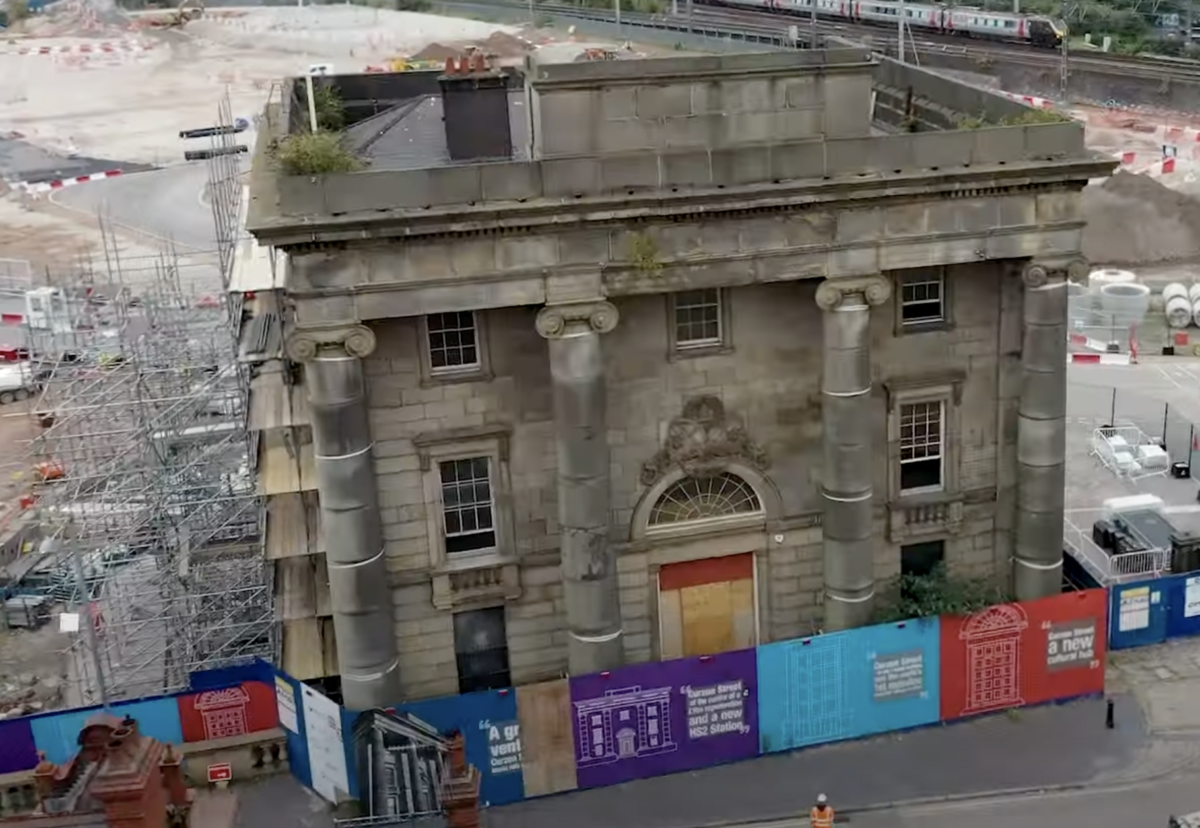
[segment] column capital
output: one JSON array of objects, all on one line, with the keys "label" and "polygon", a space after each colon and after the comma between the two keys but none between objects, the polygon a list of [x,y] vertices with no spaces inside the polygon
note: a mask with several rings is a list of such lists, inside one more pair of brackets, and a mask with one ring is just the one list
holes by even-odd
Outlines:
[{"label": "column capital", "polygon": [[880,274],[859,278],[840,278],[823,281],[818,287],[816,293],[816,303],[824,311],[830,311],[839,307],[850,295],[859,295],[869,306],[878,306],[884,304],[891,297],[892,289],[891,279],[884,275]]},{"label": "column capital", "polygon": [[535,325],[539,334],[548,339],[562,338],[585,333],[605,334],[612,331],[618,323],[619,314],[615,306],[604,300],[597,301],[544,306],[538,313]]},{"label": "column capital", "polygon": [[331,348],[342,348],[350,357],[365,358],[374,352],[377,342],[374,332],[365,325],[340,325],[325,327],[308,327],[294,331],[287,336],[285,347],[288,357],[295,362],[308,362],[315,358],[321,350]]},{"label": "column capital", "polygon": [[1050,282],[1061,279],[1082,283],[1087,277],[1091,267],[1083,257],[1074,256],[1072,257],[1038,258],[1026,263],[1020,273],[1026,287],[1035,288],[1043,287]]}]

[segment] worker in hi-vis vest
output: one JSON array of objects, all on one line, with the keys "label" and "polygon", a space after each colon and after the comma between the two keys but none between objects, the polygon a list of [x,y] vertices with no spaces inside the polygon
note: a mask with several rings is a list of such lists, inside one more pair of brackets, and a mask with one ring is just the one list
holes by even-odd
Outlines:
[{"label": "worker in hi-vis vest", "polygon": [[816,803],[810,812],[810,816],[812,828],[832,828],[835,814],[834,809],[828,805],[827,798],[824,793],[818,795]]}]

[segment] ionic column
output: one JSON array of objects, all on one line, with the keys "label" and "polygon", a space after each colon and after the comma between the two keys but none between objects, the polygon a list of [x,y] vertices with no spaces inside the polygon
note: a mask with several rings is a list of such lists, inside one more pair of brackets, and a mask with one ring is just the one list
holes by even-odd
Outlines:
[{"label": "ionic column", "polygon": [[537,330],[548,342],[555,410],[561,561],[568,628],[568,665],[572,676],[614,669],[624,663],[623,636],[615,556],[608,542],[610,522],[610,478],[606,423],[606,389],[600,335],[614,329],[619,318],[616,308],[605,301],[543,307],[536,320]]},{"label": "ionic column", "polygon": [[874,600],[873,479],[875,461],[872,444],[872,384],[870,350],[870,308],[887,302],[891,293],[890,279],[878,277],[824,281],[817,289],[816,300],[823,313],[823,351],[822,396],[824,462],[822,492],[824,503],[823,529],[824,547],[824,625],[827,630],[841,630],[869,624]]},{"label": "ionic column", "polygon": [[1018,464],[1016,529],[1013,582],[1015,598],[1027,601],[1061,592],[1066,451],[1065,427],[1067,384],[1067,345],[1068,279],[1086,277],[1087,265],[1083,260],[1069,260],[1028,263],[1021,274],[1024,282],[1022,364],[1022,380],[1019,406],[1017,444]]},{"label": "ionic column", "polygon": [[297,332],[288,339],[288,352],[292,359],[304,364],[306,388],[312,426],[316,472],[344,706],[354,711],[390,706],[401,700],[392,598],[386,566],[364,380],[361,360],[374,351],[376,341],[373,332],[363,325],[346,330]]}]

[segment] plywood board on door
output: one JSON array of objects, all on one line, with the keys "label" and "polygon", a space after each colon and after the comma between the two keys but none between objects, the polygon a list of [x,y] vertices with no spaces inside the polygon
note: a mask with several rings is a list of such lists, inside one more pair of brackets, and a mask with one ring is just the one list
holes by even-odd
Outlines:
[{"label": "plywood board on door", "polygon": [[517,710],[521,736],[521,755],[525,797],[533,797],[574,790],[577,786],[573,721],[569,683],[564,679],[519,687],[516,691]]}]

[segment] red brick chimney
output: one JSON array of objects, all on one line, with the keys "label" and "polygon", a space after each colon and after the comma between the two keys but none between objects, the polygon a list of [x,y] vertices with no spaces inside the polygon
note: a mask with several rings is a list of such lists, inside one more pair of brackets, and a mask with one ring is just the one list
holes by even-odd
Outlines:
[{"label": "red brick chimney", "polygon": [[105,756],[90,789],[92,796],[104,806],[108,828],[166,828],[168,796],[163,781],[160,763],[163,755],[163,745],[155,740],[141,737],[135,724],[126,719],[112,734]]},{"label": "red brick chimney", "polygon": [[456,732],[449,739],[449,767],[447,776],[442,785],[442,803],[447,815],[447,828],[480,828],[479,796],[481,779],[478,770],[473,766],[467,764],[465,753],[465,744],[462,734]]}]

